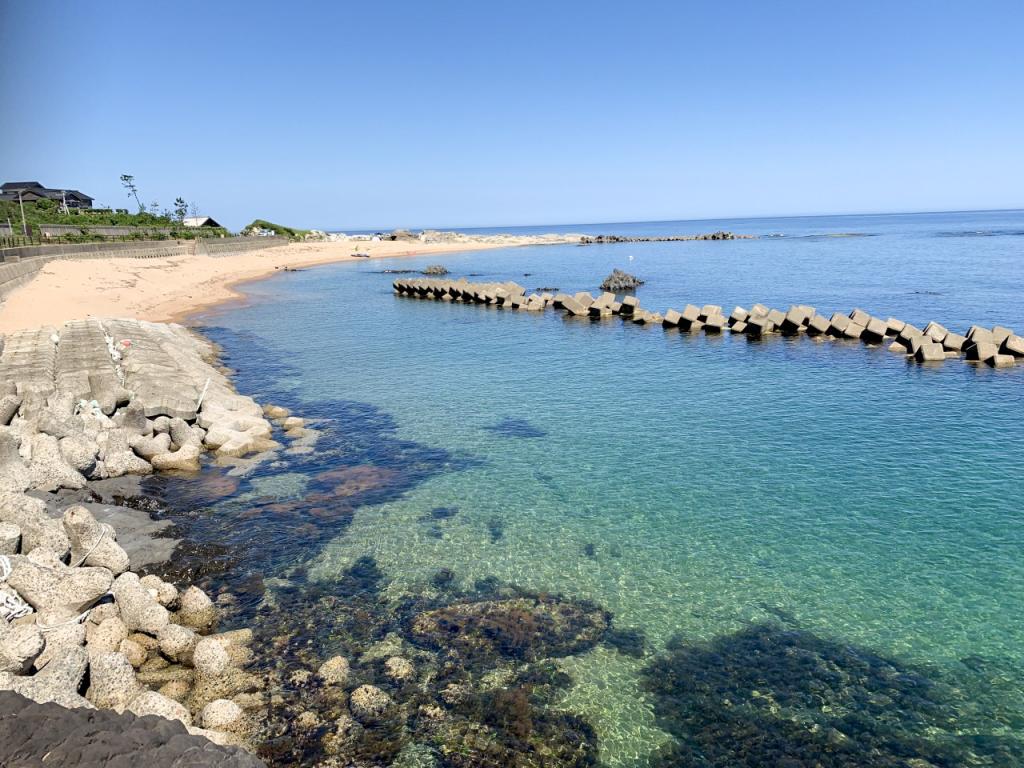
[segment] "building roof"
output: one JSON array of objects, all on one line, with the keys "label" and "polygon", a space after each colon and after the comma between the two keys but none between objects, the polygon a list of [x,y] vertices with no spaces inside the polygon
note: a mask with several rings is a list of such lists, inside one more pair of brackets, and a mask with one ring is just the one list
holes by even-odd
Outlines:
[{"label": "building roof", "polygon": [[[75,198],[82,201],[93,201],[93,198],[77,190],[64,190],[47,188],[35,181],[27,181],[25,182],[8,182],[0,185],[0,193],[13,195],[13,199],[17,199],[17,192],[26,193],[30,192],[41,197],[60,201],[65,196]],[[7,197],[1,199],[12,199]]]},{"label": "building roof", "polygon": [[0,185],[0,191],[7,192],[29,189],[44,189],[43,185],[36,181],[25,181],[23,182],[8,182]]},{"label": "building roof", "polygon": [[185,217],[182,221],[183,226],[191,228],[206,227],[220,227],[221,225],[209,216],[199,216],[197,217]]}]

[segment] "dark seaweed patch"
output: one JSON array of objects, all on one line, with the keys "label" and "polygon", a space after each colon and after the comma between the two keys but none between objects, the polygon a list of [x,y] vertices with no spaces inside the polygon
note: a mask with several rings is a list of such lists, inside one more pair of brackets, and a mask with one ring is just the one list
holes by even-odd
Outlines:
[{"label": "dark seaweed patch", "polygon": [[492,544],[503,538],[504,535],[505,523],[503,519],[495,516],[490,518],[487,522],[487,527]]},{"label": "dark seaweed patch", "polygon": [[617,628],[613,627],[607,631],[604,637],[604,643],[625,655],[636,658],[641,658],[646,654],[647,641],[643,632],[635,628]]},{"label": "dark seaweed patch", "polygon": [[501,420],[497,424],[485,427],[483,428],[504,437],[529,439],[542,438],[546,436],[546,432],[530,424],[527,420],[514,418],[509,417]]},{"label": "dark seaweed patch", "polygon": [[941,767],[981,764],[1010,768],[1024,761],[1024,748],[1019,740],[1003,736],[967,737],[954,731],[964,725],[957,706],[961,694],[927,673],[860,648],[826,640],[805,631],[762,623],[706,643],[687,644],[678,638],[669,644],[667,654],[653,661],[644,671],[645,686],[654,694],[659,725],[676,736],[676,741],[661,750],[654,764],[665,766],[736,767],[787,766],[791,768],[851,768],[874,765],[882,768]]},{"label": "dark seaweed patch", "polygon": [[436,507],[418,518],[420,522],[438,521],[445,520],[455,516],[459,511],[457,507]]}]

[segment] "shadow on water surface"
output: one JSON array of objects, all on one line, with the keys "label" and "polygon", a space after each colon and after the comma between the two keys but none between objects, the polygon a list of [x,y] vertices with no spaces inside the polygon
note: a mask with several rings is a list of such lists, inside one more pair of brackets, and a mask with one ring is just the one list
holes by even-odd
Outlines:
[{"label": "shadow on water surface", "polygon": [[666,653],[644,669],[645,687],[653,694],[659,725],[677,738],[661,750],[653,764],[659,766],[821,768],[933,768],[976,765],[1009,767],[1024,764],[1024,745],[1018,737],[992,735],[993,729],[1007,726],[971,709],[966,691],[929,670],[914,668],[862,648],[846,645],[776,623],[764,623],[704,643],[688,644],[677,638],[670,643]]}]

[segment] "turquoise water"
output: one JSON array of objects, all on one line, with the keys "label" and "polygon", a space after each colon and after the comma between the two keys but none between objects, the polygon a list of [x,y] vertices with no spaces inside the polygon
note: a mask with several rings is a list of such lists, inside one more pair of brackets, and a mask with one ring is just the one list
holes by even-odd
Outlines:
[{"label": "turquoise water", "polygon": [[[313,582],[330,583],[368,555],[382,571],[389,600],[418,592],[443,567],[464,587],[490,577],[528,589],[593,600],[613,613],[616,628],[638,630],[646,640],[644,656],[623,654],[605,645],[558,662],[574,679],[557,702],[595,726],[604,765],[637,765],[673,738],[687,740],[673,712],[689,683],[667,693],[651,683],[650,665],[678,648],[729,642],[751,628],[770,625],[925,670],[954,687],[952,714],[928,734],[974,737],[979,764],[1012,765],[1003,752],[986,751],[990,739],[1014,741],[1024,727],[1024,365],[1000,371],[954,361],[922,368],[880,348],[799,338],[706,337],[636,325],[395,298],[386,269],[415,269],[442,260],[454,274],[574,291],[592,289],[615,266],[646,279],[637,296],[652,311],[685,304],[812,304],[825,314],[859,307],[922,325],[933,319],[961,332],[972,323],[1024,328],[1024,211],[606,226],[618,234],[680,234],[726,229],[765,236],[759,240],[540,247],[337,265],[283,275],[248,287],[253,301],[203,318],[212,336],[223,343],[245,391],[280,395],[296,405],[345,401],[372,406],[391,420],[394,439],[447,452],[453,469],[430,473],[383,501],[358,506],[346,527],[286,553],[277,563],[282,573],[302,562]],[[302,499],[303,481],[263,476],[284,497]],[[424,514],[438,506],[458,513],[425,525]],[[355,428],[342,418],[324,430]],[[911,717],[896,706],[881,717]],[[260,365],[244,352],[258,347]]]}]

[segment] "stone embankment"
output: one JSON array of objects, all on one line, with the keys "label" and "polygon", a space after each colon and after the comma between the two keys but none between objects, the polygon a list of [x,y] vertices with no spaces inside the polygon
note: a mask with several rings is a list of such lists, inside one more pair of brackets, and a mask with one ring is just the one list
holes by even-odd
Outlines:
[{"label": "stone embankment", "polygon": [[1024,338],[1002,325],[990,328],[974,325],[961,335],[933,321],[921,328],[892,317],[883,319],[856,308],[846,315],[836,312],[826,317],[811,306],[793,305],[785,312],[756,303],[748,310],[737,305],[727,317],[721,306],[688,304],[681,310],[669,309],[662,313],[644,310],[635,296],[627,295],[620,300],[615,293],[606,292],[596,297],[585,291],[574,295],[543,293],[526,295],[526,290],[516,283],[471,283],[465,280],[421,279],[395,280],[393,287],[398,295],[435,300],[497,306],[530,311],[561,310],[573,317],[599,318],[615,316],[637,324],[655,324],[688,332],[720,333],[727,332],[754,337],[803,334],[822,340],[859,340],[868,345],[888,344],[888,349],[922,363],[940,363],[948,359],[961,359],[998,368],[1009,367],[1024,360]]},{"label": "stone embankment", "polygon": [[196,470],[204,452],[231,463],[277,447],[267,416],[277,421],[291,438],[304,431],[302,420],[270,405],[266,410],[233,390],[224,374],[214,367],[214,346],[180,326],[130,320],[92,319],[6,336],[0,354],[0,691],[13,691],[36,702],[162,717],[179,721],[187,731],[220,744],[245,745],[267,709],[262,680],[244,670],[252,654],[250,629],[217,632],[218,607],[195,585],[182,589],[153,575],[139,577],[111,526],[98,522],[86,506],[77,505],[49,514],[47,491],[85,488],[87,481],[166,470]]}]

